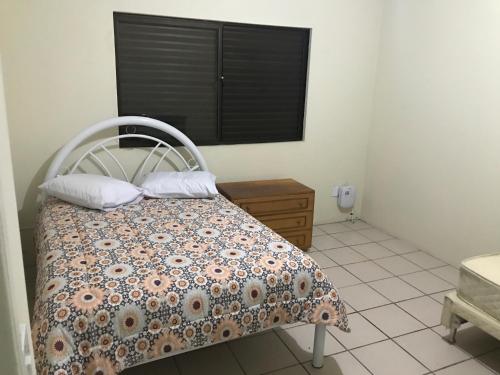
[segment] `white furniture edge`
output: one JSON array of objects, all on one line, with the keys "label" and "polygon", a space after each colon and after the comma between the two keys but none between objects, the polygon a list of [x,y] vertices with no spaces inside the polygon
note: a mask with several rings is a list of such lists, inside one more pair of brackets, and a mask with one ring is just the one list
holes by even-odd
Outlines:
[{"label": "white furniture edge", "polygon": [[[208,171],[207,165],[201,153],[192,141],[184,134],[172,126],[164,122],[146,117],[134,116],[122,116],[108,119],[94,124],[80,132],[58,151],[47,172],[44,181],[47,181],[55,177],[59,174],[64,162],[74,150],[93,135],[104,130],[120,126],[133,125],[139,125],[154,128],[162,131],[173,137],[183,144],[195,159],[197,165],[190,167],[188,162],[171,146],[159,139],[154,137],[138,134],[125,134],[107,138],[95,144],[83,154],[71,168],[69,173],[74,173],[80,162],[88,156],[92,157],[109,176],[111,174],[103,162],[92,152],[99,148],[106,152],[119,167],[126,180],[130,181],[123,167],[119,161],[104,145],[108,142],[125,138],[141,138],[155,141],[157,144],[151,151],[141,164],[140,169],[136,175],[136,178],[142,174],[144,168],[152,154],[157,150],[160,145],[167,147],[167,149],[155,166],[155,171],[158,165],[167,155],[171,151],[183,160],[187,168],[191,170],[199,169],[204,171]],[[316,324],[315,329],[312,366],[319,369],[323,366],[326,325],[322,324]],[[189,351],[203,348],[211,345],[203,346],[183,351],[141,362],[136,366],[152,361],[162,359]]]},{"label": "white furniture edge", "polygon": [[105,172],[110,175],[109,171],[103,162],[95,155],[94,151],[100,149],[106,152],[119,167],[126,180],[130,181],[123,167],[117,158],[106,148],[105,144],[118,139],[131,138],[136,138],[149,139],[158,143],[151,151],[143,162],[136,178],[143,172],[146,164],[153,153],[157,151],[158,147],[163,146],[167,147],[167,150],[156,165],[155,170],[160,162],[164,160],[168,153],[172,152],[183,161],[188,169],[192,170],[199,169],[203,171],[208,171],[207,164],[199,150],[189,138],[181,132],[172,126],[164,122],[146,117],[136,116],[125,116],[111,118],[97,123],[83,130],[74,137],[59,150],[46,173],[45,182],[59,175],[64,162],[73,151],[84,142],[97,133],[112,128],[120,126],[132,126],[137,125],[149,127],[157,129],[175,138],[191,153],[197,164],[192,166],[184,159],[176,149],[165,142],[157,138],[140,134],[124,134],[104,139],[100,142],[94,145],[81,156],[68,173],[73,173],[80,163],[88,156],[94,159]]},{"label": "white furniture edge", "polygon": [[452,291],[445,296],[444,301],[441,319],[441,324],[450,330],[449,334],[445,339],[451,343],[455,343],[457,331],[461,325],[463,323],[467,321],[471,323],[494,337],[500,340],[500,322],[492,316],[463,300],[458,296],[456,291]]}]

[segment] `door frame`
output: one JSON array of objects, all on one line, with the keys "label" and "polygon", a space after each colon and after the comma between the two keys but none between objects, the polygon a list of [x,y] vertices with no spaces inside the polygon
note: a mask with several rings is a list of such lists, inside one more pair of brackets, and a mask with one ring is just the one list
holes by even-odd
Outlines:
[{"label": "door frame", "polygon": [[0,326],[0,335],[2,342],[2,352],[0,356],[0,374],[35,375],[35,370],[30,327],[29,313],[21,245],[11,156],[7,122],[7,118],[1,56],[0,57],[0,302],[0,315],[2,319]]}]

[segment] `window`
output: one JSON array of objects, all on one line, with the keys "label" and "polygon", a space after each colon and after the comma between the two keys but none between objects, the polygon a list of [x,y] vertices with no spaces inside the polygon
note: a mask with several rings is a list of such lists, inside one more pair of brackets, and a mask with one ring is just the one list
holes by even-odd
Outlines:
[{"label": "window", "polygon": [[[119,115],[144,115],[164,121],[176,127],[199,145],[227,144],[296,141],[303,139],[303,125],[309,41],[309,29],[253,25],[142,15],[114,13],[118,107]],[[149,146],[148,140],[134,139],[121,139],[120,147]],[[136,132],[163,137],[150,129],[138,127],[122,127],[120,133]]]}]

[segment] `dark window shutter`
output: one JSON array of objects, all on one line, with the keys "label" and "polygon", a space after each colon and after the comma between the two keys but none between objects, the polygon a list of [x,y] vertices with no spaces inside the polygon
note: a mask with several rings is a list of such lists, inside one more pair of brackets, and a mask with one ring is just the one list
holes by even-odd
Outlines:
[{"label": "dark window shutter", "polygon": [[[170,123],[188,136],[198,145],[293,141],[303,139],[303,127],[310,29],[253,25],[132,14],[114,13],[118,109],[119,115],[145,115]],[[162,138],[164,133],[147,128],[130,126],[120,128],[120,134],[135,132]],[[150,142],[135,138],[121,140],[120,147],[152,146]],[[175,144],[172,139],[165,139],[168,143]]]},{"label": "dark window shutter", "polygon": [[285,141],[301,140],[303,135],[303,124],[309,36],[309,29],[304,29],[230,24],[223,27],[223,80],[221,143],[239,143]]},{"label": "dark window shutter", "polygon": [[[169,123],[187,135],[198,145],[218,143],[219,62],[219,46],[220,24],[207,21],[194,21],[162,17],[115,13],[115,43],[119,115],[144,115]],[[158,137],[161,133],[138,127],[120,128],[120,133],[134,132],[144,133]],[[139,142],[135,139],[121,141],[121,147],[138,146],[147,146],[147,142]]]}]

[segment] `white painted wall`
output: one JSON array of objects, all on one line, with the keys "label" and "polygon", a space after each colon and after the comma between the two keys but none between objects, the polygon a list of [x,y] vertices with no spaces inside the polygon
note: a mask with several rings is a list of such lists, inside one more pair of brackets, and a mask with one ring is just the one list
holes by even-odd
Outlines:
[{"label": "white painted wall", "polygon": [[374,103],[373,124],[370,138],[366,169],[367,173],[362,217],[454,264],[471,255],[500,250],[500,2],[493,0],[428,0],[424,1],[395,0],[386,2]]},{"label": "white painted wall", "polygon": [[78,131],[89,124],[117,114],[112,12],[119,11],[161,15],[312,28],[305,138],[304,142],[226,146],[209,146],[200,148],[220,181],[288,177],[295,178],[316,190],[316,223],[344,219],[346,215],[339,212],[333,199],[329,197],[331,185],[348,181],[356,185],[362,198],[364,187],[366,148],[371,113],[382,4],[382,0],[317,0],[312,3],[301,0],[222,0],[214,1],[192,0],[105,1],[101,0],[57,1],[5,0],[0,7],[0,35],[4,56],[5,80],[16,187],[21,228],[24,228],[26,263],[32,264],[30,245],[37,188],[56,150]]},{"label": "white painted wall", "polygon": [[6,0],[0,3],[0,44],[4,57],[5,81],[19,216],[25,243],[26,263],[32,266],[31,231],[35,210],[36,190],[55,151],[79,130],[94,122],[117,114],[114,65],[112,11],[119,11],[312,28],[312,35],[305,140],[291,143],[201,147],[211,168],[221,181],[260,178],[293,177],[316,189],[316,223],[345,218],[328,195],[332,183],[348,181],[357,185],[360,193],[357,208],[365,218],[455,264],[465,256],[497,250],[500,242],[499,168],[500,154],[500,47],[500,2],[493,0],[393,0],[315,1],[314,6],[301,0],[255,1],[150,0],[146,1],[93,0],[65,2],[50,0],[42,2]]},{"label": "white painted wall", "polygon": [[32,346],[29,331],[30,325],[24,275],[23,262],[20,256],[21,250],[15,193],[9,141],[2,74],[1,55],[0,58],[0,161],[0,220],[0,335],[1,341],[0,360],[0,374],[22,375],[35,374],[34,361],[29,367],[25,366],[25,359],[21,349],[21,323],[27,328],[28,347]]}]

